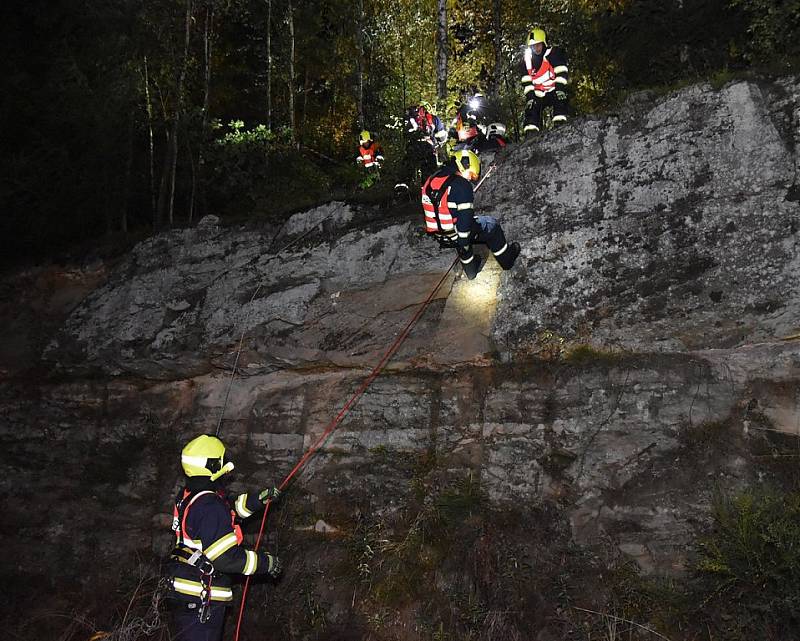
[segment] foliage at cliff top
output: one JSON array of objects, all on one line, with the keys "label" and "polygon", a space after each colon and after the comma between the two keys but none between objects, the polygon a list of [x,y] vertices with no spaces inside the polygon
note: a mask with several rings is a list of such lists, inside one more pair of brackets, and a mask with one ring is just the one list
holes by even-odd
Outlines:
[{"label": "foliage at cliff top", "polygon": [[[204,0],[127,2],[18,0],[4,5],[5,36],[0,43],[7,70],[3,77],[0,116],[4,140],[0,167],[2,199],[7,205],[2,220],[3,256],[7,262],[56,255],[80,240],[96,242],[105,235],[143,233],[195,222],[203,215],[242,216],[301,207],[335,187],[348,191],[359,179],[351,172],[357,131],[364,125],[386,139],[395,156],[404,149],[390,123],[409,104],[425,100],[436,103],[436,0],[360,1]],[[546,28],[551,43],[564,47],[570,59],[574,108],[578,114],[600,110],[628,89],[707,77],[717,71],[764,65],[783,72],[800,54],[796,33],[800,22],[800,1],[734,0],[691,1],[555,0],[533,3],[520,0],[448,0],[448,97],[438,100],[439,111],[447,120],[456,95],[474,87],[487,93],[512,133],[523,109],[516,68],[528,29],[537,24]],[[242,122],[239,132],[254,132],[247,141],[212,123]]]}]

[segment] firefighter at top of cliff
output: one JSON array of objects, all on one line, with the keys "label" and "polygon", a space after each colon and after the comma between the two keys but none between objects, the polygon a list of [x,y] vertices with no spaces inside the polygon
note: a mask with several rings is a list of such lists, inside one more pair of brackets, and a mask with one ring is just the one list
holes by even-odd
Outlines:
[{"label": "firefighter at top of cliff", "polygon": [[495,123],[497,122],[489,124],[486,131],[486,143],[484,146],[484,151],[496,151],[501,150],[507,146],[506,133],[506,127],[501,123]]},{"label": "firefighter at top of cliff", "polygon": [[448,142],[451,150],[456,151],[466,149],[478,151],[486,140],[485,136],[479,125],[486,119],[487,107],[487,101],[480,92],[472,94],[466,94],[461,100],[456,102],[457,113],[450,126]]},{"label": "firefighter at top of cliff", "polygon": [[380,143],[376,142],[369,131],[365,130],[360,132],[359,141],[359,146],[357,159],[357,163],[366,169],[372,170],[376,170],[380,168],[384,160],[383,151]]},{"label": "firefighter at top of cliff", "polygon": [[447,134],[441,121],[428,103],[410,106],[406,109],[405,118],[406,152],[403,173],[404,182],[399,183],[394,187],[406,193],[409,184],[415,182],[418,175],[423,182],[438,166],[436,151],[437,145],[445,140]]},{"label": "firefighter at top of cliff", "polygon": [[568,70],[566,54],[557,47],[552,47],[547,44],[545,31],[539,28],[535,28],[529,33],[528,44],[524,51],[521,67],[522,76],[521,80],[526,100],[524,127],[525,134],[535,133],[543,128],[543,110],[550,105],[553,110],[552,122],[555,126],[566,122],[568,113],[568,97],[566,92],[568,83]]},{"label": "firefighter at top of cliff", "polygon": [[413,105],[409,107],[406,112],[406,131],[410,138],[421,138],[430,144],[435,146],[437,142],[441,137],[440,132],[444,131],[444,125],[429,103],[424,101],[419,105]]},{"label": "firefighter at top of cliff", "polygon": [[480,176],[480,160],[474,152],[467,150],[458,150],[450,161],[428,179],[422,189],[422,203],[425,216],[426,231],[438,238],[443,246],[456,248],[466,276],[472,281],[481,269],[481,257],[473,252],[473,244],[486,244],[503,270],[511,269],[520,252],[520,246],[518,242],[508,243],[501,227],[495,218],[488,216],[476,216],[474,210],[474,191],[472,183]]},{"label": "firefighter at top of cliff", "polygon": [[265,502],[279,498],[280,492],[275,488],[230,497],[221,486],[220,477],[234,469],[234,464],[226,459],[226,449],[221,440],[214,436],[202,435],[190,441],[182,450],[181,461],[186,478],[185,486],[175,500],[172,528],[177,539],[169,560],[171,596],[174,601],[175,641],[221,641],[225,608],[233,601],[231,574],[251,575],[267,574],[275,578],[281,573],[281,563],[277,557],[263,551],[255,551],[244,546],[240,521],[263,509]]}]

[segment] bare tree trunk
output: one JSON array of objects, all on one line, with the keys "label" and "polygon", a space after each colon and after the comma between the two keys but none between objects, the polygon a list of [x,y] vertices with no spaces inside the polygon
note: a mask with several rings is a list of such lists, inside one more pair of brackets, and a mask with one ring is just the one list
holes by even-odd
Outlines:
[{"label": "bare tree trunk", "polygon": [[272,0],[267,0],[267,24],[266,35],[267,57],[267,130],[272,131],[272,94],[271,90],[272,76],[272,63],[271,40],[271,26]]},{"label": "bare tree trunk", "polygon": [[178,144],[179,123],[177,117],[173,122],[170,138],[169,167],[169,189],[167,202],[167,223],[170,228],[174,225],[174,206],[177,168]]},{"label": "bare tree trunk", "polygon": [[120,228],[123,233],[128,234],[128,214],[131,191],[131,182],[133,162],[135,150],[134,141],[135,120],[134,119],[134,110],[131,110],[129,119],[128,134],[128,155],[125,169],[123,193],[123,200],[121,204],[120,221]]},{"label": "bare tree trunk", "polygon": [[493,23],[494,63],[494,69],[491,88],[491,96],[496,102],[499,98],[502,69],[502,0],[493,0]]},{"label": "bare tree trunk", "polygon": [[195,192],[199,184],[199,217],[206,214],[206,204],[204,184],[204,167],[205,163],[204,154],[205,146],[208,140],[208,129],[210,102],[211,62],[214,12],[213,14],[213,3],[207,4],[204,31],[204,97],[202,115],[202,124],[201,139],[198,152],[197,171],[193,169],[192,194],[189,211],[189,224],[193,221],[195,198]]},{"label": "bare tree trunk", "polygon": [[168,225],[171,227],[174,223],[174,206],[178,149],[178,140],[181,117],[183,109],[183,92],[188,63],[189,44],[190,40],[192,11],[192,0],[187,0],[186,4],[184,42],[184,55],[178,78],[176,90],[175,108],[172,117],[172,123],[168,140],[167,153],[163,170],[159,193],[158,212],[158,227],[160,227],[166,211]]},{"label": "bare tree trunk", "polygon": [[148,68],[146,55],[144,58],[144,83],[149,139],[149,171],[150,185],[151,207],[151,214],[154,227],[156,226],[156,197],[154,175],[154,149],[153,122],[152,106],[150,97]]},{"label": "bare tree trunk", "polygon": [[191,186],[188,207],[188,221],[190,224],[193,220],[193,216],[196,203],[197,191],[197,169],[195,164],[192,146],[189,138],[187,135],[187,153],[189,161],[190,169]]},{"label": "bare tree trunk", "polygon": [[408,105],[407,102],[407,79],[405,67],[405,55],[401,55],[400,59],[401,63],[402,92],[403,104],[402,109],[405,110]]},{"label": "bare tree trunk", "polygon": [[438,0],[438,16],[437,41],[437,96],[440,108],[442,108],[447,98],[447,75],[448,53],[448,44],[447,37],[448,33],[447,22],[447,0]]},{"label": "bare tree trunk", "polygon": [[304,74],[303,93],[303,99],[302,114],[300,124],[300,128],[304,129],[306,122],[307,108],[309,88],[310,86],[308,70],[308,66],[306,66]]},{"label": "bare tree trunk", "polygon": [[[690,48],[688,42],[682,41],[679,48],[679,59],[682,64],[685,65],[690,62]],[[677,4],[678,14],[682,20],[685,19],[684,0],[677,0]],[[683,36],[679,39],[683,41]],[[681,31],[681,35],[685,32]]]},{"label": "bare tree trunk", "polygon": [[111,175],[108,162],[102,166],[100,173],[101,175],[100,180],[101,192],[103,195],[102,199],[105,224],[105,235],[109,237],[114,229],[112,211],[111,196],[113,189]]},{"label": "bare tree trunk", "polygon": [[295,39],[292,0],[288,0],[288,20],[290,40],[289,73],[289,78],[288,82],[289,88],[289,95],[290,129],[291,141],[294,146],[296,142],[295,96]]},{"label": "bare tree trunk", "polygon": [[513,98],[511,113],[513,114],[513,121],[515,136],[515,141],[520,141],[519,118],[519,114],[520,112],[517,99],[517,93],[515,92],[506,69],[505,69],[503,73],[507,95]]},{"label": "bare tree trunk", "polygon": [[186,5],[183,61],[181,67],[177,89],[177,103],[174,121],[172,143],[172,166],[171,173],[168,218],[169,226],[172,227],[174,223],[174,202],[177,167],[178,147],[178,134],[183,112],[184,91],[184,87],[188,64],[188,60],[192,17],[192,0],[187,0]]},{"label": "bare tree trunk", "polygon": [[357,97],[358,119],[358,128],[363,129],[365,125],[364,104],[364,52],[363,31],[364,13],[363,0],[358,0],[357,46],[358,50],[357,73],[358,82]]}]

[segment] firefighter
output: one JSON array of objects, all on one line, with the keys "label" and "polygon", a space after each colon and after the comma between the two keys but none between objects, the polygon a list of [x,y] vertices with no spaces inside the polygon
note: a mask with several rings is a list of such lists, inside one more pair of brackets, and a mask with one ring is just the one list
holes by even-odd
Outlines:
[{"label": "firefighter", "polygon": [[360,132],[359,141],[359,148],[356,162],[367,170],[376,170],[380,168],[384,160],[383,152],[380,143],[375,142],[370,132],[366,130]]},{"label": "firefighter", "polygon": [[499,151],[503,149],[507,146],[506,133],[506,127],[501,123],[494,122],[487,127],[486,136],[486,143],[482,151]]},{"label": "firefighter", "polygon": [[566,122],[568,113],[568,98],[567,94],[568,70],[566,55],[557,47],[551,47],[547,44],[545,31],[535,27],[529,34],[528,45],[525,49],[521,66],[522,82],[526,104],[523,130],[526,136],[539,132],[543,127],[543,111],[545,107],[551,106],[553,110],[552,122],[555,127]]},{"label": "firefighter", "polygon": [[428,179],[422,189],[422,203],[425,216],[426,231],[436,237],[442,246],[455,247],[467,278],[473,280],[481,269],[481,257],[473,252],[473,244],[486,244],[503,270],[511,269],[520,252],[520,246],[518,242],[508,243],[501,227],[495,218],[488,216],[476,216],[473,209],[474,191],[472,183],[478,180],[480,173],[480,160],[474,152],[467,150],[455,151],[453,159]]},{"label": "firefighter", "polygon": [[453,150],[469,149],[474,151],[480,149],[486,140],[481,123],[485,120],[488,108],[487,102],[484,96],[480,92],[470,95],[465,95],[463,99],[456,103],[457,113],[451,124],[449,134]]},{"label": "firefighter", "polygon": [[231,574],[251,575],[264,573],[276,579],[281,571],[281,563],[275,555],[245,547],[239,522],[261,510],[266,502],[277,499],[281,493],[275,488],[229,497],[220,484],[219,478],[234,469],[234,464],[226,459],[226,449],[220,438],[203,434],[188,443],[182,450],[181,461],[186,478],[185,486],[176,499],[172,527],[177,540],[169,561],[171,595],[174,605],[175,641],[221,641],[224,615],[233,598]]},{"label": "firefighter", "polygon": [[[406,112],[406,131],[409,136],[421,138],[433,146],[438,138],[437,134],[445,129],[443,124],[430,103],[424,101],[419,105],[414,105],[409,107]],[[411,134],[417,134],[417,136],[411,136]]]},{"label": "firefighter", "polygon": [[410,195],[409,185],[415,183],[419,185],[438,168],[437,153],[437,148],[440,138],[440,133],[444,128],[440,119],[436,116],[428,103],[407,107],[404,120],[406,145],[405,161],[402,170],[404,182],[400,182],[395,185],[395,190],[400,194]]}]

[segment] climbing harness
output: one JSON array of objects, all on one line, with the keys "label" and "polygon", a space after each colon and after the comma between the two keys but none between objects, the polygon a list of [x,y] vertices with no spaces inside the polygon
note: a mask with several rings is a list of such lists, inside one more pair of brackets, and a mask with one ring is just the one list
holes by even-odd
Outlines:
[{"label": "climbing harness", "polygon": [[[450,186],[457,174],[450,174],[435,188],[432,183],[439,178],[429,178],[424,187],[423,208],[425,216],[426,232],[436,240],[441,248],[454,248],[458,246],[454,222],[446,202],[442,210],[442,200],[447,194]],[[445,223],[448,227],[446,231],[442,223],[442,217],[446,218]]]},{"label": "climbing harness", "polygon": [[[448,233],[443,229],[439,215],[440,202],[456,174],[452,174],[437,188],[434,189],[430,182],[425,186],[425,195],[429,200],[430,204],[427,206],[433,210],[433,217],[439,230],[435,231],[426,230],[428,235],[436,240],[442,249],[459,249],[457,238],[453,233]],[[493,159],[486,172],[474,189],[475,193],[479,189],[485,180],[489,177],[496,167],[496,161]],[[426,227],[429,218],[431,217],[426,215]]]},{"label": "climbing harness", "polygon": [[[172,554],[180,561],[196,568],[200,574],[200,590],[199,594],[200,606],[198,617],[201,623],[205,623],[210,619],[211,613],[212,581],[215,570],[213,563],[204,553],[201,546],[186,535],[186,521],[190,508],[199,497],[210,494],[215,494],[224,499],[222,493],[205,490],[192,494],[189,490],[185,490],[174,505],[172,528],[176,536],[176,547]],[[231,524],[236,537],[237,544],[241,544],[243,537],[241,527],[236,521],[236,513],[231,508]]]}]

